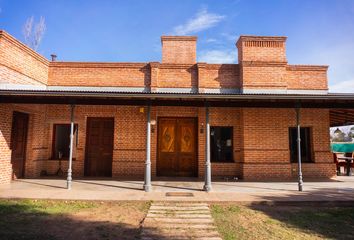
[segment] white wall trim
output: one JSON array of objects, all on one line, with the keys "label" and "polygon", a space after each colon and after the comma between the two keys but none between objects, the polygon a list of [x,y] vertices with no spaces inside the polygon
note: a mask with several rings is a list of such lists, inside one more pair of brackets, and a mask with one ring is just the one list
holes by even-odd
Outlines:
[{"label": "white wall trim", "polygon": [[47,90],[47,86],[43,84],[44,85],[38,85],[20,84],[0,84],[0,90]]},{"label": "white wall trim", "polygon": [[296,90],[278,89],[242,89],[242,91],[241,92],[245,94],[299,94],[320,95],[324,95],[328,94],[328,91],[326,90]]}]

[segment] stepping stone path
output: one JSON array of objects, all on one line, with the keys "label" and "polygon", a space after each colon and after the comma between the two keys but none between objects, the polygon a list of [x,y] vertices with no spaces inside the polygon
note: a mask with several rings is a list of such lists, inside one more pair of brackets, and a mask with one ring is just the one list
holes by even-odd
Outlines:
[{"label": "stepping stone path", "polygon": [[179,240],[191,239],[206,240],[222,240],[214,224],[208,205],[204,203],[175,203],[171,202],[157,203],[153,202],[142,225],[141,239],[144,240],[172,239]]}]

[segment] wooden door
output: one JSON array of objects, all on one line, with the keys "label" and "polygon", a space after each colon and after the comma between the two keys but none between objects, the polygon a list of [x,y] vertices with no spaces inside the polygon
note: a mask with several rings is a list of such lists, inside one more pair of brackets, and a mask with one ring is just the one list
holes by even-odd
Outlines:
[{"label": "wooden door", "polygon": [[160,118],[158,124],[159,128],[158,133],[158,143],[157,176],[181,176],[188,177],[197,176],[197,156],[196,119],[192,118]]},{"label": "wooden door", "polygon": [[13,171],[13,179],[24,177],[24,172],[26,153],[27,138],[28,126],[28,121],[29,117],[28,114],[18,112],[14,112],[13,115],[12,130],[11,147],[12,151],[11,160]]},{"label": "wooden door", "polygon": [[112,175],[113,144],[114,134],[114,118],[88,118],[87,121],[86,151],[85,168],[85,176],[106,177],[111,177]]}]

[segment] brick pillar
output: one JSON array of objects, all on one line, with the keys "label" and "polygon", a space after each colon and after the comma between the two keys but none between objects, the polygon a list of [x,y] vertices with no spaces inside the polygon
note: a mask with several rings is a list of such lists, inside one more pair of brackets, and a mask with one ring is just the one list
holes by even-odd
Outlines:
[{"label": "brick pillar", "polygon": [[206,63],[197,63],[197,68],[198,84],[198,92],[200,93],[204,93],[206,88],[207,88],[206,79],[206,72],[205,74]]},{"label": "brick pillar", "polygon": [[150,62],[150,88],[151,92],[153,92],[157,90],[158,86],[159,69],[159,62]]}]

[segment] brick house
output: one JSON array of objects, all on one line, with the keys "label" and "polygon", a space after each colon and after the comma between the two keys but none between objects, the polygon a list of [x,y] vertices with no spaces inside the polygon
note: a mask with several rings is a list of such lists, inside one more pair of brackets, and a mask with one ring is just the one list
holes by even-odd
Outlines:
[{"label": "brick house", "polygon": [[60,165],[65,175],[72,159],[73,177],[105,177],[145,179],[145,184],[149,185],[150,177],[164,176],[171,177],[204,177],[210,185],[210,178],[237,176],[245,180],[286,180],[298,177],[297,123],[300,127],[302,170],[304,178],[332,178],[336,173],[330,148],[329,127],[343,121],[344,108],[352,108],[354,97],[350,95],[328,93],[327,66],[299,65],[288,65],[286,55],[286,37],[241,36],[236,43],[238,51],[238,64],[210,64],[196,61],[196,37],[176,36],[162,36],[162,61],[145,63],[73,62],[49,61],[5,32],[0,30],[0,183],[7,183],[13,178],[36,178],[42,175],[56,175]]}]

